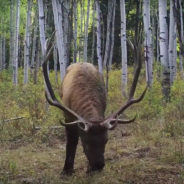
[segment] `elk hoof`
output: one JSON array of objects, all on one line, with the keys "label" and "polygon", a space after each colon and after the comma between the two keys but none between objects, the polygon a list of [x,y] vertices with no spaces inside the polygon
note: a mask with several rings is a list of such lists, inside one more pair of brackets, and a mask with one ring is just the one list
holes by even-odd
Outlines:
[{"label": "elk hoof", "polygon": [[74,169],[66,169],[61,172],[61,176],[66,175],[70,176],[71,175],[74,173]]}]

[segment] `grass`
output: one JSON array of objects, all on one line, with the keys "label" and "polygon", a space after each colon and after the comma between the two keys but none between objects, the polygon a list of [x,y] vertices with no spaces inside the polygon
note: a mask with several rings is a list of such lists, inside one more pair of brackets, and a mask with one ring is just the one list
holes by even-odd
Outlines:
[{"label": "grass", "polygon": [[[184,91],[183,81],[178,77],[171,90],[171,101],[166,105],[162,99],[160,82],[155,78],[152,89],[148,91],[143,101],[139,104],[132,107],[126,112],[126,116],[132,117],[137,113],[137,118],[136,122],[129,125],[120,125],[113,131],[109,131],[109,140],[106,147],[105,157],[106,165],[103,171],[90,174],[86,174],[87,165],[87,161],[82,149],[81,143],[79,141],[75,162],[75,172],[71,177],[60,175],[64,163],[65,155],[65,135],[64,128],[56,130],[52,130],[48,127],[55,125],[59,125],[59,119],[64,119],[59,110],[53,107],[48,108],[45,104],[43,83],[40,73],[37,86],[31,82],[26,87],[21,84],[16,88],[11,85],[11,79],[10,75],[7,71],[0,74],[0,136],[0,184],[17,184],[21,183],[28,184],[61,184],[59,183],[68,184],[95,184],[117,184],[121,183],[126,184],[184,184],[184,113],[183,109],[184,103],[183,97]],[[125,100],[122,96],[120,82],[121,72],[118,70],[114,70],[110,73],[109,86],[108,106],[106,113],[108,114],[118,108]],[[142,92],[145,86],[143,76],[141,76],[136,96]],[[7,123],[3,122],[3,120],[24,115],[24,119],[12,121]],[[51,79],[56,91],[58,87],[54,80],[54,74],[51,72]],[[41,129],[36,131],[33,128],[38,125]],[[130,80],[133,77],[129,75]],[[20,82],[22,76],[20,74]]]}]

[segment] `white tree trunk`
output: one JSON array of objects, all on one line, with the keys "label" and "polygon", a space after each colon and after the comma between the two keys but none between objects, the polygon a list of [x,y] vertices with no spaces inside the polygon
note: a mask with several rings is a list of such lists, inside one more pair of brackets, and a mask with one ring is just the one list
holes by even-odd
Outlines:
[{"label": "white tree trunk", "polygon": [[180,27],[181,31],[180,29],[181,35],[181,39],[182,43],[180,43],[180,48],[179,57],[180,69],[183,80],[184,78],[183,66],[184,58],[182,54],[182,44],[184,44],[184,37],[183,22],[183,18],[182,7],[181,0],[179,0],[179,4],[180,14]]},{"label": "white tree trunk", "polygon": [[108,8],[107,23],[107,29],[106,38],[105,53],[103,64],[105,66],[107,66],[109,63],[110,50],[111,40],[111,28],[112,16],[113,8],[112,10],[113,2],[112,0],[108,0]]},{"label": "white tree trunk", "polygon": [[88,39],[88,28],[89,20],[90,6],[90,0],[88,0],[87,11],[87,18],[85,26],[85,30],[84,43],[84,54],[83,52],[84,56],[84,62],[87,62],[87,53]]},{"label": "white tree trunk", "polygon": [[46,51],[46,39],[45,34],[44,19],[44,13],[43,4],[43,0],[38,0],[38,4],[39,16],[39,24],[40,38],[41,46],[42,56],[44,56]]},{"label": "white tree trunk", "polygon": [[41,59],[40,58],[40,43],[37,37],[36,41],[36,45],[37,49],[36,50],[35,61],[34,76],[34,82],[36,85],[37,81],[37,76],[40,64]]},{"label": "white tree trunk", "polygon": [[28,82],[28,73],[30,58],[30,33],[31,17],[31,12],[32,0],[27,0],[27,17],[26,28],[24,48],[24,84],[27,84]]},{"label": "white tree trunk", "polygon": [[31,74],[34,67],[35,68],[36,67],[35,62],[36,64],[36,57],[35,59],[36,53],[36,48],[37,38],[38,34],[37,36],[38,32],[38,23],[36,19],[35,24],[33,35],[33,39],[32,44],[33,42],[32,46],[32,50],[31,63]]},{"label": "white tree trunk", "polygon": [[18,53],[19,43],[18,45],[19,37],[19,32],[20,16],[20,0],[17,0],[16,11],[16,21],[15,36],[15,44],[13,60],[13,84],[16,85],[18,84]]},{"label": "white tree trunk", "polygon": [[171,84],[172,84],[176,75],[176,59],[175,55],[176,45],[175,43],[176,39],[176,23],[174,18],[173,9],[173,0],[170,0],[170,16],[169,33],[169,48],[168,53],[169,57],[170,73],[170,80]]},{"label": "white tree trunk", "polygon": [[93,19],[92,26],[92,49],[91,58],[91,62],[94,63],[94,59],[95,45],[95,21],[96,23],[95,18],[96,20],[95,13],[95,0],[93,6],[93,10],[92,21]]},{"label": "white tree trunk", "polygon": [[101,20],[100,16],[101,12],[100,9],[99,0],[96,0],[96,9],[97,25],[97,54],[98,64],[98,68],[100,73],[103,73],[103,67],[102,60],[101,45]]},{"label": "white tree trunk", "polygon": [[113,7],[112,20],[112,24],[111,39],[110,51],[109,62],[109,67],[111,70],[112,64],[113,53],[114,45],[114,31],[115,25],[114,27],[115,22],[115,18],[116,8],[116,0],[114,0],[113,2],[113,6],[112,9]]},{"label": "white tree trunk", "polygon": [[14,36],[15,30],[14,32],[15,27],[14,14],[15,13],[14,8],[14,0],[11,0],[10,5],[10,51],[9,62],[9,66],[12,70],[13,63],[14,47]]},{"label": "white tree trunk", "polygon": [[67,67],[69,63],[69,56],[70,40],[70,27],[69,23],[70,19],[69,21],[70,7],[70,1],[72,0],[59,0],[61,6],[61,10],[59,10],[61,13],[62,17],[61,19],[63,23],[63,36],[65,51],[65,67]]},{"label": "white tree trunk", "polygon": [[162,88],[163,94],[166,99],[169,98],[170,88],[170,69],[168,57],[168,33],[167,18],[167,0],[159,0],[159,16],[160,34],[160,57],[162,68],[162,78],[163,76],[162,83]]},{"label": "white tree trunk", "polygon": [[84,4],[84,0],[80,0],[80,23],[81,21],[80,30],[80,38],[79,42],[80,40],[79,46],[80,44],[79,53],[79,61],[80,63],[82,59],[83,61],[84,55],[82,54],[84,54],[82,50],[83,47],[84,49],[84,35],[85,21],[85,15]]},{"label": "white tree trunk", "polygon": [[121,54],[122,70],[122,92],[124,96],[126,96],[127,90],[127,46],[126,29],[126,15],[125,4],[125,0],[120,0],[121,19]]},{"label": "white tree trunk", "polygon": [[61,81],[64,77],[66,68],[67,58],[66,48],[65,47],[63,35],[63,27],[62,23],[63,23],[62,13],[61,4],[57,1],[59,0],[52,0],[52,4],[54,16],[54,21],[56,33],[56,42],[58,50],[59,58],[60,71]]},{"label": "white tree trunk", "polygon": [[160,29],[159,24],[159,20],[157,17],[157,31],[156,29],[157,38],[156,43],[157,41],[156,45],[157,43],[157,49],[156,47],[157,52],[155,53],[157,54],[156,57],[156,61],[159,62],[160,60],[160,51],[159,38],[159,34],[160,36],[159,31]]},{"label": "white tree trunk", "polygon": [[176,39],[177,35],[176,28],[176,23],[174,29],[175,34],[174,45],[174,50],[173,59],[174,63],[173,64],[174,68],[173,72],[174,76],[174,81],[176,79],[177,69],[177,40]]},{"label": "white tree trunk", "polygon": [[152,42],[151,31],[150,14],[150,0],[144,0],[143,3],[143,12],[144,28],[144,54],[145,58],[146,72],[146,77],[148,86],[151,86],[153,81],[153,71],[152,64],[153,60],[152,49]]}]

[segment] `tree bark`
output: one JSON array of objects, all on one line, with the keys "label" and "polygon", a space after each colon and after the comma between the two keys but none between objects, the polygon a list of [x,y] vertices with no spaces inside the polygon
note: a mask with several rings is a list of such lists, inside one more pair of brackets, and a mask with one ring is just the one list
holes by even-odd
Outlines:
[{"label": "tree bark", "polygon": [[172,84],[176,76],[176,60],[175,56],[176,44],[175,45],[176,37],[176,23],[174,18],[173,9],[173,0],[170,0],[170,16],[169,33],[169,54],[168,52],[169,57],[170,73],[170,83]]},{"label": "tree bark", "polygon": [[58,57],[57,52],[57,48],[55,44],[53,53],[54,63],[54,68],[55,76],[55,80],[56,84],[58,84],[58,80],[57,69],[58,58],[57,55]]},{"label": "tree bark", "polygon": [[168,57],[168,33],[167,18],[167,0],[159,0],[159,16],[160,34],[160,57],[162,68],[162,91],[164,96],[167,102],[168,99],[169,101],[170,87],[170,69]]},{"label": "tree bark", "polygon": [[17,0],[16,5],[17,3],[16,8],[16,21],[15,36],[15,45],[14,50],[13,65],[13,83],[16,87],[18,84],[18,58],[19,54],[18,56],[19,40],[19,32],[20,16],[20,0]]},{"label": "tree bark", "polygon": [[9,64],[9,68],[12,69],[13,65],[14,48],[14,35],[15,31],[14,30],[15,26],[14,15],[15,14],[14,7],[14,0],[11,0],[10,3],[10,49]]},{"label": "tree bark", "polygon": [[112,26],[112,21],[113,7],[112,9],[113,5],[113,1],[112,0],[108,0],[108,8],[107,23],[107,27],[106,38],[105,53],[103,64],[106,68],[108,64],[109,65],[110,50],[111,40],[112,28],[111,30]]},{"label": "tree bark", "polygon": [[38,0],[38,4],[39,16],[39,24],[40,38],[41,46],[42,56],[44,56],[46,51],[46,39],[45,34],[44,19],[44,13],[43,4],[43,0]]},{"label": "tree bark", "polygon": [[113,1],[113,5],[112,9],[113,7],[112,20],[112,24],[111,39],[110,51],[109,62],[109,67],[111,70],[112,66],[112,60],[113,56],[114,44],[114,33],[115,25],[114,27],[115,22],[115,18],[116,6],[116,0]]},{"label": "tree bark", "polygon": [[31,75],[33,73],[33,69],[35,69],[36,65],[36,57],[35,59],[36,54],[36,50],[37,42],[38,34],[37,36],[38,32],[38,25],[37,16],[34,18],[36,19],[35,22],[33,34],[32,48],[32,52],[31,56],[32,54],[31,59]]},{"label": "tree bark", "polygon": [[78,23],[77,18],[78,18],[77,15],[77,0],[74,0],[73,10],[74,24],[73,34],[74,36],[73,35],[74,39],[74,45],[73,58],[73,62],[76,63],[77,61],[77,21]]},{"label": "tree bark", "polygon": [[30,56],[30,33],[31,17],[31,12],[32,0],[27,0],[27,17],[26,28],[24,48],[24,84],[27,84],[28,82],[28,72],[29,68]]},{"label": "tree bark", "polygon": [[36,40],[36,47],[37,49],[35,55],[35,61],[34,76],[34,84],[36,84],[37,83],[38,73],[39,68],[40,64],[39,60],[40,61],[41,61],[40,54],[41,49],[40,48],[40,43],[38,37]]},{"label": "tree bark", "polygon": [[152,49],[152,44],[151,31],[150,14],[150,0],[144,0],[143,3],[143,12],[144,28],[144,54],[145,58],[146,72],[146,78],[148,86],[152,87],[153,77],[153,71],[152,64],[153,60]]},{"label": "tree bark", "polygon": [[97,16],[96,14],[97,18],[97,54],[98,64],[98,68],[100,73],[103,73],[103,67],[102,60],[101,45],[101,26],[100,11],[101,13],[100,9],[99,0],[96,0],[96,12]]},{"label": "tree bark", "polygon": [[59,8],[59,10],[61,14],[62,18],[60,19],[64,22],[62,23],[63,27],[63,38],[64,42],[65,54],[65,69],[69,64],[69,58],[70,42],[71,41],[70,34],[71,36],[70,31],[71,31],[70,28],[70,24],[69,26],[70,21],[69,17],[70,11],[70,0],[59,0],[61,7],[60,5],[61,9],[61,12]]},{"label": "tree bark", "polygon": [[181,75],[184,80],[184,74],[183,67],[184,57],[182,53],[182,43],[184,46],[184,37],[183,22],[183,18],[182,7],[181,0],[179,0],[179,4],[180,14],[180,27],[181,37],[181,41],[179,42],[180,44],[179,58],[180,68]]},{"label": "tree bark", "polygon": [[87,53],[88,39],[88,28],[89,20],[90,6],[90,0],[88,0],[87,11],[87,17],[85,25],[85,29],[84,42],[84,54],[83,52],[84,58],[84,62],[87,62]]},{"label": "tree bark", "polygon": [[58,0],[53,0],[52,3],[53,10],[54,16],[54,21],[56,33],[56,41],[59,57],[60,73],[61,81],[64,78],[65,74],[67,59],[67,55],[65,46],[64,42],[63,33],[63,23],[62,10],[61,6],[62,2],[59,3]]},{"label": "tree bark", "polygon": [[125,97],[127,93],[127,46],[126,29],[126,17],[125,4],[125,0],[120,0],[121,19],[121,54],[122,70],[122,93]]}]

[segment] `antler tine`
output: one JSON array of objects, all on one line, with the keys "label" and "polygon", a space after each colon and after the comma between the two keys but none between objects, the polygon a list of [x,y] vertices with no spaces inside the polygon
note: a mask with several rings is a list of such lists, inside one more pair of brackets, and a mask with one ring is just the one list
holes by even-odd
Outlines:
[{"label": "antler tine", "polygon": [[70,109],[59,102],[56,97],[52,88],[48,74],[47,67],[48,60],[49,60],[53,51],[54,46],[55,45],[51,43],[51,41],[53,38],[55,34],[55,31],[52,35],[51,39],[49,40],[49,44],[47,45],[51,48],[47,48],[46,51],[44,58],[43,64],[42,65],[44,78],[45,80],[45,82],[47,89],[45,93],[46,98],[49,104],[55,106],[75,117],[79,120],[81,121],[79,122],[84,122],[85,124],[85,120],[76,113]]},{"label": "antler tine", "polygon": [[112,119],[111,122],[116,122],[117,120],[118,124],[128,124],[134,122],[137,116],[135,114],[134,118],[130,119],[130,120],[116,119]]},{"label": "antler tine", "polygon": [[[86,123],[82,122],[79,120],[75,121],[69,123],[65,123],[61,121],[60,122],[61,125],[67,127],[71,125],[72,127],[72,125],[76,125],[77,124],[79,128],[85,132],[88,132],[89,129],[91,124],[90,123]],[[85,125],[84,126],[84,128],[80,125],[81,124]]]},{"label": "antler tine", "polygon": [[79,122],[85,122],[85,120],[80,116],[69,108],[60,103],[56,98],[55,96],[55,99],[50,99],[50,97],[48,97],[52,95],[48,95],[51,93],[48,94],[47,90],[45,93],[45,95],[47,100],[50,105],[58,107],[60,109],[65,112],[70,114],[75,117],[79,120],[81,121]]},{"label": "antler tine", "polygon": [[125,105],[124,105],[116,112],[110,117],[115,118],[123,112],[130,106],[133,104],[140,102],[144,97],[148,87],[147,85],[145,89],[139,98],[135,99],[129,99]]},{"label": "antler tine", "polygon": [[60,122],[61,125],[66,127],[71,125],[75,125],[81,123],[81,121],[79,120],[78,120],[68,123],[63,123],[65,122],[61,121]]},{"label": "antler tine", "polygon": [[105,127],[106,129],[110,130],[114,129],[117,125],[118,124],[128,124],[135,121],[136,117],[136,115],[133,119],[127,120],[118,119],[118,116],[123,112],[130,106],[133,104],[140,102],[143,98],[144,97],[147,90],[148,86],[147,86],[139,98],[135,99],[129,99],[126,104],[122,106],[119,110],[110,116],[103,122],[102,121],[101,126]]},{"label": "antler tine", "polygon": [[48,52],[52,46],[53,45],[52,42],[53,38],[54,39],[56,31],[54,31],[51,36],[49,40],[48,38],[47,45],[46,49],[47,48],[46,52]]},{"label": "antler tine", "polygon": [[114,129],[117,125],[118,124],[128,124],[134,122],[136,118],[136,115],[135,117],[129,120],[117,119],[109,119],[101,124],[101,126],[105,127],[106,129],[110,130]]}]

